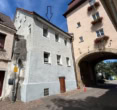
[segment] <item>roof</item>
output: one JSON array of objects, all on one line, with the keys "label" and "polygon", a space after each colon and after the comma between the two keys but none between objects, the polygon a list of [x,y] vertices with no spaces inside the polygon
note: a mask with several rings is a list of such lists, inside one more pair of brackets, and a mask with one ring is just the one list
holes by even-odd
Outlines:
[{"label": "roof", "polygon": [[15,25],[14,27],[13,21],[9,18],[11,17],[7,16],[4,14],[0,12],[0,24],[4,25],[14,30],[16,30]]},{"label": "roof", "polygon": [[73,1],[68,4],[69,5],[67,10],[64,14],[65,17],[71,12],[75,9],[81,5],[86,1],[88,0],[71,0]]},{"label": "roof", "polygon": [[18,10],[22,11],[31,15],[37,16],[41,19],[44,20],[44,21],[52,26],[65,34],[71,38],[73,36],[70,36],[70,34],[64,31],[58,27],[47,20],[41,16],[37,13],[33,11],[33,12],[20,8],[15,9]]}]

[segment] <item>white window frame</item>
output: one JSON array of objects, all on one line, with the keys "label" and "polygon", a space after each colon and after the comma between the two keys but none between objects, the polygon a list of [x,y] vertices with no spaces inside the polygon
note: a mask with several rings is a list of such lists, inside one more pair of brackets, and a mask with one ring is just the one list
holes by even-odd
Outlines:
[{"label": "white window frame", "polygon": [[[47,38],[48,37],[48,28],[44,27],[43,28],[43,37]],[[46,35],[44,34],[44,30],[46,30],[47,31]]]},{"label": "white window frame", "polygon": [[80,36],[79,39],[80,39],[80,43],[83,42],[84,42],[83,36]]},{"label": "white window frame", "polygon": [[66,57],[66,62],[68,67],[72,66],[71,65],[70,62],[70,58],[68,57]]},{"label": "white window frame", "polygon": [[104,31],[102,27],[101,30],[100,28],[97,32],[96,30],[97,37],[101,37],[104,36]]},{"label": "white window frame", "polygon": [[[44,60],[45,65],[46,64],[50,64],[51,63],[50,58],[50,53],[48,52],[44,52],[43,56]],[[48,55],[48,58],[45,58],[45,54]]]},{"label": "white window frame", "polygon": [[[59,34],[55,33],[55,40],[56,42],[60,42],[60,38]],[[57,39],[57,37],[58,37],[58,38]]]},{"label": "white window frame", "polygon": [[98,19],[99,17],[100,19],[100,15],[99,12],[96,12],[96,13],[92,15],[94,21]]},{"label": "white window frame", "polygon": [[77,24],[77,28],[81,27],[81,23],[79,21]]},{"label": "white window frame", "polygon": [[[57,63],[58,65],[62,65],[62,59],[61,55],[57,55]],[[59,56],[60,59],[58,59]]]},{"label": "white window frame", "polygon": [[97,1],[95,0],[89,0],[89,3],[91,6],[95,4],[94,3]]},{"label": "white window frame", "polygon": [[68,44],[68,40],[66,39],[64,39],[64,43],[66,47]]}]

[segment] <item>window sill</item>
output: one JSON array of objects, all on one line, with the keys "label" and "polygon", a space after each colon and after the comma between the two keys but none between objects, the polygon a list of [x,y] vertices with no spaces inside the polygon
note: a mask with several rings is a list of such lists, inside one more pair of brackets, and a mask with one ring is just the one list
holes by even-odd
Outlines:
[{"label": "window sill", "polygon": [[46,64],[51,65],[51,63],[45,62],[43,63]]},{"label": "window sill", "polygon": [[72,67],[70,65],[66,67]]}]

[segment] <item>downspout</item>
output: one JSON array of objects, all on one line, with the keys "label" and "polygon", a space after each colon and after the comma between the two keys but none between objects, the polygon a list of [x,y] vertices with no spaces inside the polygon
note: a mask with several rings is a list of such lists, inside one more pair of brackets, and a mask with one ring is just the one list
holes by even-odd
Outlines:
[{"label": "downspout", "polygon": [[74,68],[76,81],[77,87],[78,89],[78,83],[77,74],[76,67],[75,59],[74,55],[75,57],[74,53],[73,48],[74,50],[73,44],[74,36],[72,32],[71,45],[72,43],[71,47],[72,55]]}]

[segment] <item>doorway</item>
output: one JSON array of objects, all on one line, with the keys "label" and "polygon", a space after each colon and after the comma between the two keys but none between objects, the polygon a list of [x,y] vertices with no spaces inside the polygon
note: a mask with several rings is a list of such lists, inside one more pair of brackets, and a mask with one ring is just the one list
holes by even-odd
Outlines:
[{"label": "doorway", "polygon": [[59,77],[60,86],[60,90],[62,94],[63,93],[66,92],[65,79],[65,77]]},{"label": "doorway", "polygon": [[4,81],[5,71],[0,71],[0,97],[2,95],[3,83]]}]

